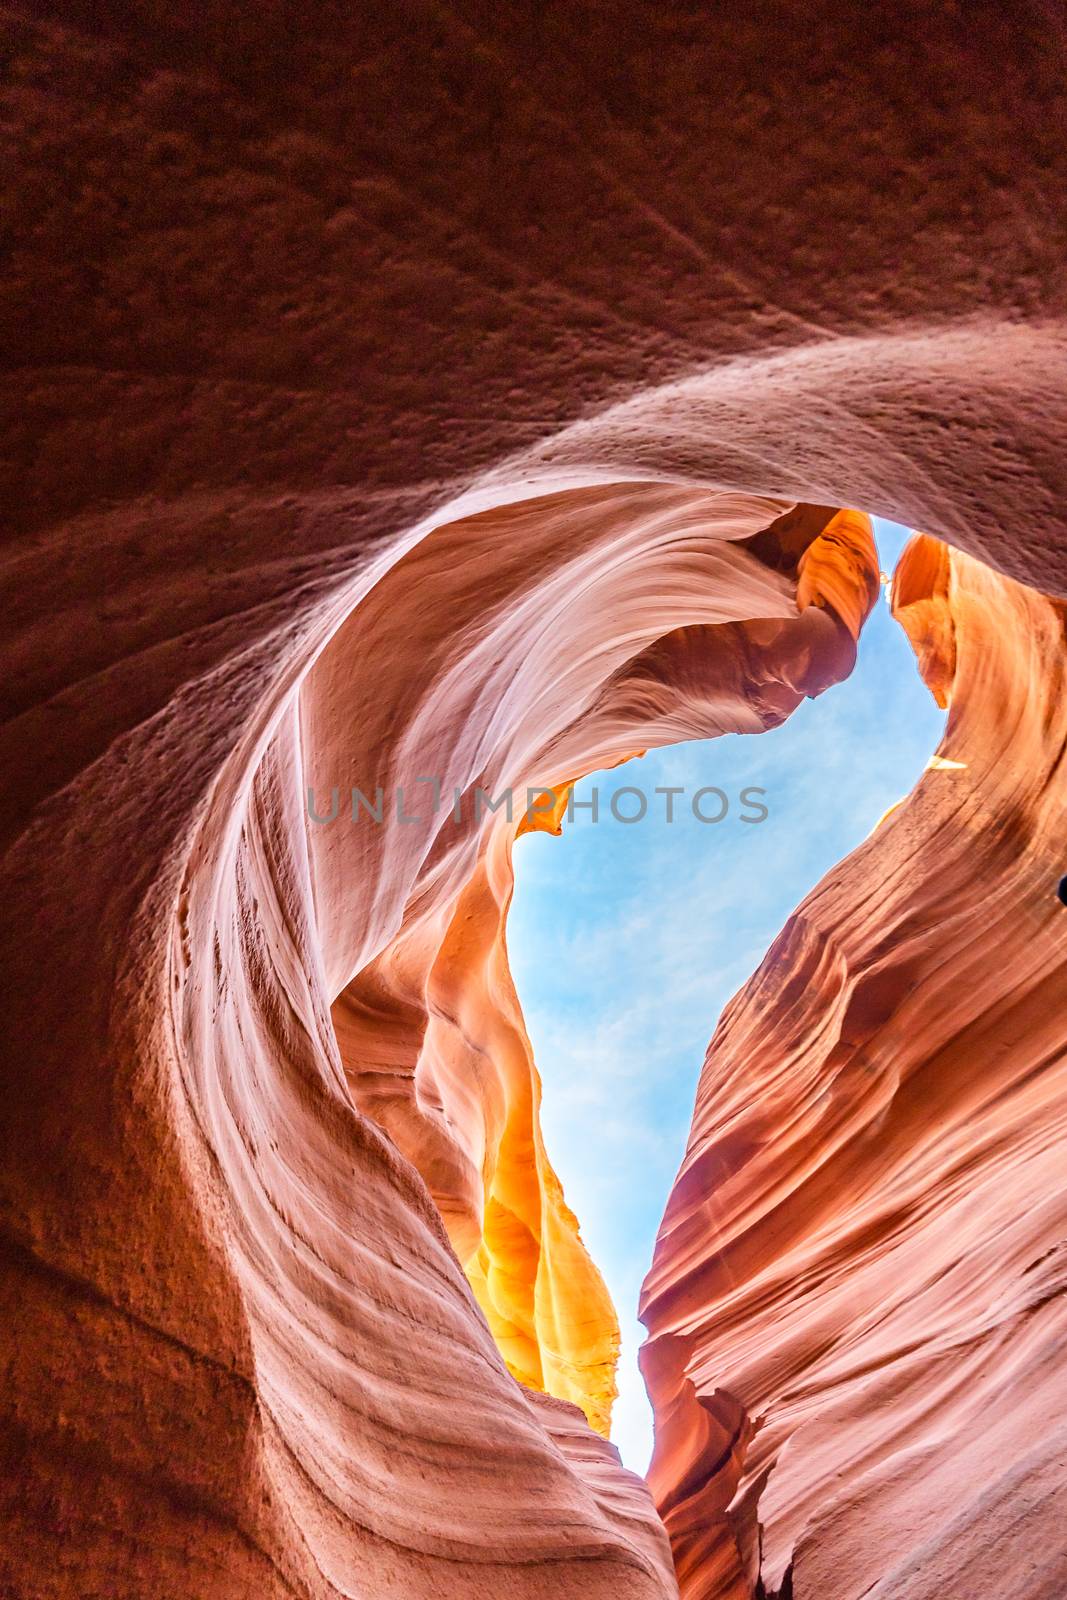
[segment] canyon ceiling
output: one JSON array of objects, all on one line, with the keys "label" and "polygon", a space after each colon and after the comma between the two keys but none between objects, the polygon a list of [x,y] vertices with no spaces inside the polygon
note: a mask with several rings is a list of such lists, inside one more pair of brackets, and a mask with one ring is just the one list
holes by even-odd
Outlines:
[{"label": "canyon ceiling", "polygon": [[[1067,1267],[1064,840],[1067,545],[1067,19],[1054,5],[419,5],[9,5],[4,26],[2,930],[5,1042],[0,1118],[1,1594],[27,1598],[367,1600],[769,1600],[1061,1600],[1067,1589]],[[618,1324],[540,1137],[538,1078],[506,958],[514,818],[479,811],[477,791],[551,783],[558,803],[531,823],[555,829],[569,782],[657,744],[771,727],[849,674],[880,581],[870,513],[922,530],[897,566],[891,603],[948,727],[918,787],[805,901],[715,1030],[641,1304],[657,1446],[646,1484],[607,1442]],[[430,776],[448,798],[431,823],[353,823],[346,798]],[[333,822],[310,820],[307,789],[346,797]]]}]

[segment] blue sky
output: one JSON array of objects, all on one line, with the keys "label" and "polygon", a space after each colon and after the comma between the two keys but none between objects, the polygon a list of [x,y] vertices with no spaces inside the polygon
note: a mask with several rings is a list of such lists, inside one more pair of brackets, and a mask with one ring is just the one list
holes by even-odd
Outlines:
[{"label": "blue sky", "polygon": [[[919,678],[912,651],[883,598],[864,629],[855,673],[815,701],[805,701],[781,728],[755,737],[740,735],[670,747],[614,772],[591,775],[577,792],[580,800],[597,784],[603,812],[596,826],[579,810],[560,838],[534,833],[515,845],[516,889],[507,931],[510,960],[544,1086],[542,1117],[548,1150],[618,1309],[624,1341],[612,1435],[627,1465],[643,1473],[651,1451],[652,1421],[635,1358],[644,1331],[636,1320],[637,1297],[669,1189],[684,1149],[699,1071],[720,1010],[754,970],[790,913],[827,870],[864,839],[883,812],[911,789],[939,740],[944,718]],[[713,826],[696,822],[683,798],[671,827],[664,823],[660,796],[642,824],[627,826],[614,821],[604,803],[614,789],[630,782],[651,793],[656,785],[719,786],[732,800],[727,818]],[[874,521],[882,568],[890,572],[909,534],[892,523]],[[743,823],[737,795],[747,785],[764,787],[768,818],[757,825]]]}]

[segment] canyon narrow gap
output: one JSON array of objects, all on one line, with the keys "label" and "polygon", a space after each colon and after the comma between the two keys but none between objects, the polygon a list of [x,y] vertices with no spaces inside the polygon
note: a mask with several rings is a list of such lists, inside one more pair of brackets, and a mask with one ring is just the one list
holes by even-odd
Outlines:
[{"label": "canyon narrow gap", "polygon": [[[1067,437],[1067,28],[1047,4],[718,10],[672,5],[308,7],[14,2],[4,13],[0,652],[0,936],[4,1029],[0,1109],[0,1595],[43,1600],[1063,1600],[1067,1501],[1064,804]],[[941,732],[933,758],[851,853],[817,861],[770,945],[736,971],[694,1048],[695,1095],[638,1295],[656,1443],[647,1478],[625,1468],[609,1438],[620,1321],[555,1159],[541,1080],[506,951],[515,854],[552,846],[576,783],[627,774],[641,754],[744,734],[755,750],[847,696],[866,630],[889,625],[871,517],[916,530],[894,571],[891,608]],[[819,853],[797,817],[796,861]],[[693,875],[693,918],[714,898]],[[863,759],[845,730],[835,760]],[[543,960],[567,959],[546,927]]]},{"label": "canyon narrow gap", "polygon": [[[628,1465],[643,1473],[651,1455],[652,1419],[636,1358],[644,1333],[635,1313],[660,1218],[686,1143],[697,1079],[714,1020],[755,969],[795,907],[829,870],[867,837],[886,810],[910,792],[941,738],[945,717],[921,679],[908,637],[881,601],[866,622],[852,675],[768,733],[669,746],[578,784],[576,808],[562,819],[562,838],[533,831],[514,848],[516,886],[507,921],[508,957],[544,1087],[541,1116],[545,1139],[593,1259],[603,1272],[620,1319],[622,1342],[611,1434]],[[905,530],[875,522],[880,565],[890,572],[909,536]],[[720,788],[702,801],[705,824],[694,815],[693,800],[707,785]],[[753,808],[739,798],[750,788]]]}]

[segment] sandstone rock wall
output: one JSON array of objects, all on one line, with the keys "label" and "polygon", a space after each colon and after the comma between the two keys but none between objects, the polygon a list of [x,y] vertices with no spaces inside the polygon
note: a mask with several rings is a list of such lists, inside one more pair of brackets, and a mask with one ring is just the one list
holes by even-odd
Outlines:
[{"label": "sandstone rock wall", "polygon": [[[737,17],[631,3],[498,13],[472,6],[12,5],[3,17],[1,952],[6,1056],[0,1099],[3,1319],[0,1586],[19,1596],[644,1596],[672,1593],[663,1535],[608,1447],[563,1403],[530,1396],[507,1373],[452,1245],[495,1254],[478,1197],[478,1144],[493,1118],[456,1108],[458,1054],[480,1043],[454,1026],[450,949],[460,892],[484,861],[494,926],[507,897],[506,850],[466,832],[449,853],[400,861],[330,859],[326,832],[305,824],[304,778],[312,754],[338,767],[343,735],[327,702],[353,693],[346,622],[435,530],[500,515],[493,580],[486,585],[487,638],[566,570],[560,539],[526,529],[506,584],[510,515],[499,508],[572,491],[688,494],[734,547],[800,503],[897,515],[1053,592],[1067,589],[1064,479],[1063,18],[1045,4],[874,12],[826,0],[799,16],[762,4]],[[514,709],[516,748],[460,685],[439,702],[457,721],[439,750],[417,714],[450,666],[405,658],[412,695],[384,676],[365,703],[338,702],[363,719],[379,702],[414,717],[415,743],[469,784],[554,752],[571,778],[579,758],[632,751],[635,722],[663,738],[708,726],[703,657],[685,629],[723,626],[761,662],[754,723],[787,707],[802,656],[820,685],[848,667],[833,619],[817,606],[796,617],[800,564],[737,548],[716,618],[700,608],[717,602],[703,555],[570,742],[557,714],[584,634],[549,640]],[[388,987],[389,1030],[434,1025],[377,1065],[412,1083],[369,1083],[341,1015]],[[495,1106],[495,1129],[532,1127],[535,1081],[515,1020],[483,1105]],[[534,1278],[502,1297],[522,1358],[543,1343]],[[508,1199],[582,1261],[560,1205]],[[434,1007],[405,1012],[407,983],[434,974]],[[402,1155],[387,1128],[391,1109],[417,1097]],[[568,1356],[565,1316],[552,1326],[553,1356]]]},{"label": "sandstone rock wall", "polygon": [[1067,994],[1067,925],[1055,890],[1063,870],[1064,749],[1067,742],[1065,607],[923,536],[907,547],[894,579],[894,612],[913,640],[927,680],[950,710],[944,741],[914,792],[800,905],[751,981],[726,1009],[704,1064],[688,1148],[665,1214],[641,1312],[651,1333],[642,1357],[658,1419],[651,1482],[673,1540],[684,1597],[749,1595],[758,1579],[774,1594],[789,1573],[793,1600],[929,1600],[947,1592],[1053,1598],[1067,1585],[1062,1539],[1067,1393],[1061,1366],[1067,1313],[1062,1170],[1067,1111],[1063,1013]]}]

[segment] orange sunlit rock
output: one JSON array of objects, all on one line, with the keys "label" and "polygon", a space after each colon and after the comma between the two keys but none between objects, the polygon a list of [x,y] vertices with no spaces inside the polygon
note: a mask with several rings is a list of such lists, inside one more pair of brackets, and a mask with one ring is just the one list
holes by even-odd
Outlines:
[{"label": "orange sunlit rock", "polygon": [[919,534],[909,551],[908,561],[900,565],[894,576],[891,598],[894,614],[905,630],[915,651],[920,671],[938,705],[944,709],[950,704],[956,669],[956,628],[951,593],[953,570],[950,549],[938,540]]},{"label": "orange sunlit rock", "polygon": [[528,797],[528,802],[522,812],[515,835],[520,837],[527,833],[541,831],[557,836],[561,836],[563,820],[573,788],[571,782],[539,790],[534,788]]},{"label": "orange sunlit rock", "polygon": [[843,510],[836,513],[800,556],[797,595],[798,608],[802,611],[810,604],[830,605],[846,625],[854,639],[858,638],[863,622],[878,598],[879,584],[877,557],[869,519],[854,511]]}]

